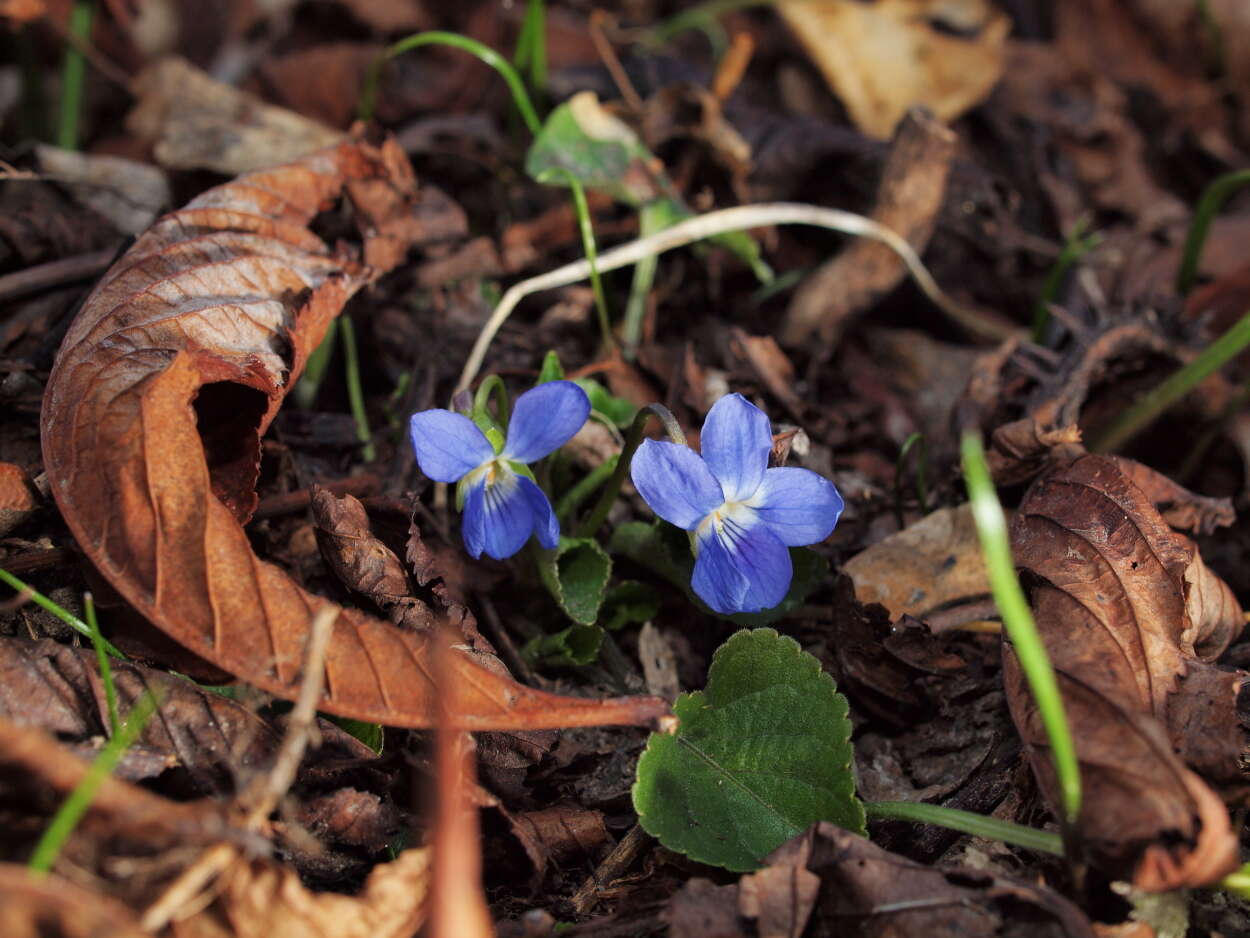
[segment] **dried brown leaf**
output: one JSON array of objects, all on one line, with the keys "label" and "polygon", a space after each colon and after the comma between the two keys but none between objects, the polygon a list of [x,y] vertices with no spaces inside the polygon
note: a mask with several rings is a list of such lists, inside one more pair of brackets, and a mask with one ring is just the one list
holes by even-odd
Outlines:
[{"label": "dried brown leaf", "polygon": [[[325,601],[303,590],[282,570],[255,557],[242,525],[255,507],[260,438],[310,354],[350,295],[398,262],[424,230],[412,171],[396,145],[348,141],[287,165],[249,174],[205,193],[149,229],[96,286],[66,337],[45,393],[42,430],[46,472],[66,523],[101,574],[158,628],[210,662],[278,696],[294,697],[310,621]],[[322,710],[373,722],[426,728],[440,719],[439,695],[430,677],[428,637],[344,608],[333,627]],[[649,697],[593,701],[541,693],[485,670],[466,654],[451,658],[465,706],[448,717],[467,729],[536,729],[619,722],[644,724],[667,711],[664,702]],[[353,206],[365,236],[360,258],[343,244],[332,249],[305,226],[342,196]]]},{"label": "dried brown leaf", "polygon": [[343,134],[293,112],[266,103],[254,96],[216,80],[180,57],[168,57],[148,66],[133,82],[137,103],[127,118],[127,129],[141,140],[152,145],[155,157],[162,166],[173,169],[208,169],[230,175],[258,170],[333,144]]},{"label": "dried brown leaf", "polygon": [[45,938],[51,934],[62,938],[142,938],[146,935],[128,909],[114,899],[96,894],[58,876],[39,876],[20,866],[5,864],[0,866],[0,933],[7,938]]},{"label": "dried brown leaf", "polygon": [[[186,679],[124,661],[113,661],[111,667],[121,713],[127,712],[145,692],[154,691],[159,702],[157,715],[145,727],[137,743],[145,750],[167,757],[161,768],[182,767],[205,794],[231,789],[234,773],[259,767],[276,749],[278,735],[270,725],[238,702],[203,690]],[[0,716],[18,725],[36,727],[76,743],[107,734],[109,720],[105,695],[93,650],[70,648],[50,640],[32,642],[14,638],[0,638]],[[121,777],[134,777],[122,771]]]},{"label": "dried brown leaf", "polygon": [[958,935],[962,938],[992,938],[1017,933],[1058,935],[1067,938],[1094,938],[1089,921],[1072,903],[1048,888],[965,867],[929,867],[885,851],[868,840],[823,821],[795,839],[810,843],[799,850],[792,841],[774,853],[767,865],[797,867],[820,876],[816,921],[838,923],[837,935],[850,938],[926,938],[936,935]]},{"label": "dried brown leaf", "polygon": [[350,896],[327,892],[313,893],[302,885],[296,872],[268,861],[239,861],[228,868],[214,886],[214,901],[205,909],[188,918],[171,924],[174,938],[410,938],[418,932],[427,915],[431,852],[427,849],[409,849],[393,861],[373,868],[360,895]]},{"label": "dried brown leaf", "polygon": [[28,519],[38,507],[38,501],[34,487],[26,472],[18,465],[0,461],[0,536],[3,536]]},{"label": "dried brown leaf", "polygon": [[[1210,727],[1235,724],[1234,707],[1243,676],[1228,674],[1229,693],[1213,699],[1208,681],[1184,679],[1203,667],[1195,647],[1214,652],[1244,625],[1241,610],[1225,587],[1202,566],[1193,543],[1170,528],[1144,491],[1122,470],[1123,460],[1086,455],[1043,476],[1032,485],[1012,522],[1012,546],[1040,631],[1059,678],[1082,769],[1083,805],[1077,833],[1095,863],[1149,891],[1207,885],[1236,866],[1237,842],[1221,800],[1185,763],[1186,758],[1221,781],[1239,778],[1246,741],[1242,730],[1212,741]],[[1005,683],[1012,713],[1044,792],[1055,805],[1057,793],[1046,736],[1011,644],[1004,644]],[[1197,720],[1205,720],[1208,742],[1188,742]]]}]

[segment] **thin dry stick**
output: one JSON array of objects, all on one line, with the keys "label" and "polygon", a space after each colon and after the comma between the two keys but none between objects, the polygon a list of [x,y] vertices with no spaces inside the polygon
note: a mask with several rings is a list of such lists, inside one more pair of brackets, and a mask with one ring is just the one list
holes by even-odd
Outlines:
[{"label": "thin dry stick", "polygon": [[[924,295],[951,319],[975,335],[997,340],[1024,334],[1025,330],[1008,327],[956,302],[940,288],[909,243],[898,233],[866,217],[851,212],[800,203],[762,203],[724,209],[693,217],[653,235],[623,244],[598,256],[598,268],[601,273],[632,265],[643,259],[724,233],[785,224],[809,225],[876,240],[895,251]],[[458,388],[467,389],[477,376],[493,338],[521,300],[532,293],[566,286],[588,279],[591,269],[589,262],[584,259],[517,283],[507,290],[479,335],[460,377]]]},{"label": "thin dry stick", "polygon": [[[258,830],[289,790],[309,742],[315,732],[316,706],[323,693],[325,680],[325,661],[334,624],[340,612],[336,607],[326,606],[314,616],[305,650],[304,668],[299,694],[290,715],[281,747],[269,773],[240,795],[239,802],[252,804],[243,825],[246,830]],[[155,932],[163,928],[200,895],[209,884],[233,864],[239,858],[239,848],[233,843],[220,843],[208,849],[170,885],[143,915],[140,926],[146,931]]]}]

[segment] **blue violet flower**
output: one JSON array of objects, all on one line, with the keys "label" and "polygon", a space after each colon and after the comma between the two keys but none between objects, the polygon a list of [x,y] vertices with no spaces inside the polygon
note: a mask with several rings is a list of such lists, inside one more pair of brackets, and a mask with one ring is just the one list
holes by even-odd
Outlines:
[{"label": "blue violet flower", "polygon": [[429,478],[446,483],[458,482],[457,495],[464,505],[462,532],[467,551],[477,559],[483,552],[498,560],[516,554],[533,533],[544,548],[557,547],[560,527],[548,498],[537,485],[525,465],[541,459],[568,441],[586,423],[591,405],[585,392],[572,382],[560,380],[540,384],[517,397],[504,439],[495,446],[470,418],[446,409],[432,409],[414,414],[409,422],[412,442],[420,468]]},{"label": "blue violet flower", "polygon": [[793,572],[788,547],[808,545],[824,540],[833,530],[843,509],[843,500],[832,482],[809,470],[793,467],[767,468],[772,441],[769,418],[759,409],[737,393],[720,398],[708,413],[701,433],[701,456],[686,446],[646,439],[633,457],[631,474],[634,485],[657,516],[693,534],[695,561],[691,588],[713,611],[723,614],[756,612],[778,606],[789,590]]}]

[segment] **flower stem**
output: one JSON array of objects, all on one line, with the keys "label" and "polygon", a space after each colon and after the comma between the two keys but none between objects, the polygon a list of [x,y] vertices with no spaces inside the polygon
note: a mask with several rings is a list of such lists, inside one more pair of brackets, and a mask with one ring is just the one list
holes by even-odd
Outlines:
[{"label": "flower stem", "polygon": [[340,316],[338,320],[343,345],[346,375],[346,384],[351,412],[356,425],[358,438],[362,445],[361,455],[364,462],[372,462],[376,457],[376,450],[373,443],[364,400],[354,326],[351,319],[346,316]]},{"label": "flower stem", "polygon": [[475,414],[486,414],[491,396],[494,393],[496,406],[496,420],[501,428],[506,428],[510,414],[510,400],[505,384],[498,374],[490,374],[480,384],[475,396],[473,410]]},{"label": "flower stem", "polygon": [[617,468],[620,458],[619,453],[610,457],[586,475],[563,495],[556,507],[556,514],[559,521],[565,522],[570,514],[576,511],[589,495],[610,476]]},{"label": "flower stem", "polygon": [[652,416],[660,419],[670,440],[677,445],[688,445],[685,435],[676,419],[668,409],[656,402],[639,410],[626,434],[626,440],[615,469],[591,515],[577,530],[576,536],[580,538],[592,538],[606,518],[619,493],[624,480],[629,471],[633,455],[641,444],[646,424]]}]

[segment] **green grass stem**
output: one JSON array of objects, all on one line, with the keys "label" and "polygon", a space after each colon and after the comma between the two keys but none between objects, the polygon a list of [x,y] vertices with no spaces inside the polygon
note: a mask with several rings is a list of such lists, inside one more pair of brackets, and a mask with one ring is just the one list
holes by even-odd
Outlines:
[{"label": "green grass stem", "polygon": [[307,409],[312,407],[330,365],[335,347],[338,333],[336,329],[330,328],[326,332],[322,340],[308,357],[302,374],[293,392],[296,405],[302,409]]},{"label": "green grass stem", "polygon": [[547,81],[546,21],[544,0],[527,0],[526,10],[518,37],[514,60],[515,67],[519,70],[528,68],[530,89],[540,97]]},{"label": "green grass stem", "polygon": [[579,179],[565,167],[550,167],[538,175],[537,181],[546,183],[559,176],[563,177],[570,189],[578,222],[584,253],[590,265],[590,276],[603,344],[611,351],[616,345],[612,332],[605,294],[599,269],[597,243],[584,187]]},{"label": "green grass stem", "polygon": [[78,150],[83,96],[86,74],[86,60],[78,42],[85,46],[89,41],[94,9],[94,0],[75,0],[71,10],[68,31],[71,41],[67,43],[63,59],[57,133],[57,146],[67,150]]},{"label": "green grass stem", "polygon": [[686,437],[676,419],[669,410],[662,405],[656,403],[645,406],[638,411],[626,433],[625,443],[615,468],[589,518],[579,527],[575,536],[581,538],[593,537],[605,520],[619,493],[624,480],[629,471],[633,455],[641,444],[647,421],[654,416],[660,419],[671,442],[680,445],[687,445]]},{"label": "green grass stem", "polygon": [[149,691],[138,700],[127,715],[119,731],[112,736],[84,774],[81,780],[54,815],[37,844],[28,862],[28,868],[31,872],[44,874],[50,871],[64,845],[88,809],[100,787],[115,770],[125,752],[135,741],[156,710],[156,701]]},{"label": "green grass stem", "polygon": [[1195,209],[1183,248],[1182,258],[1177,277],[1177,292],[1183,296],[1188,294],[1196,282],[1200,258],[1213,220],[1229,197],[1239,189],[1250,183],[1250,168],[1228,173],[1215,179],[1204,191]]},{"label": "green grass stem", "polygon": [[1090,449],[1095,452],[1111,452],[1123,446],[1187,394],[1199,383],[1216,371],[1250,344],[1250,312],[1246,314],[1191,361],[1144,395],[1091,442]]},{"label": "green grass stem", "polygon": [[[19,593],[25,592],[34,603],[53,615],[89,639],[92,639],[92,630],[88,624],[4,569],[0,568],[0,581],[6,584]],[[100,638],[105,650],[113,657],[123,660],[127,657],[106,640]]]},{"label": "green grass stem", "polygon": [[1005,631],[1013,646],[1045,727],[1060,791],[1062,817],[1065,827],[1073,827],[1079,817],[1082,796],[1079,763],[1055,673],[1019,582],[1012,557],[1005,518],[990,476],[980,437],[967,431],[961,441],[964,477],[993,595],[1001,614]]},{"label": "green grass stem", "polygon": [[99,669],[105,693],[109,722],[110,736],[114,736],[119,732],[120,724],[115,686],[106,644],[97,622],[93,596],[87,591],[84,595],[84,607],[86,623],[91,631],[91,640],[95,650]]},{"label": "green grass stem", "polygon": [[620,454],[614,454],[585,475],[562,496],[556,507],[557,519],[563,524],[581,505],[591,493],[614,474],[620,460]]},{"label": "green grass stem", "polygon": [[361,454],[364,462],[372,462],[376,457],[376,449],[372,441],[372,435],[365,406],[354,325],[349,316],[339,316],[338,321],[344,351],[346,384],[350,408],[357,430],[357,435],[362,445]]},{"label": "green grass stem", "polygon": [[902,481],[905,462],[912,449],[916,449],[916,493],[922,513],[927,511],[928,499],[927,476],[928,463],[927,444],[924,435],[919,432],[912,432],[904,442],[900,449],[896,464],[895,487],[895,496],[901,516],[902,498]]},{"label": "green grass stem", "polygon": [[376,105],[376,99],[383,68],[390,59],[421,46],[434,44],[450,46],[468,52],[496,70],[507,83],[518,111],[530,132],[535,135],[540,131],[542,123],[516,69],[496,51],[476,40],[456,33],[441,31],[427,31],[410,36],[392,45],[373,62],[368,72],[358,107],[358,116],[363,120],[372,120]]},{"label": "green grass stem", "polygon": [[[658,262],[658,254],[652,254],[636,262],[629,296],[626,306],[622,331],[624,358],[628,361],[632,361],[641,342],[648,298],[655,279]],[[639,212],[639,238],[646,238],[663,230],[669,225],[669,215],[663,204],[658,202],[644,205]]]},{"label": "green grass stem", "polygon": [[1057,259],[1046,277],[1039,297],[1034,307],[1032,325],[1033,341],[1040,344],[1043,340],[1050,321],[1049,305],[1053,302],[1069,271],[1074,264],[1103,240],[1100,233],[1085,235],[1091,218],[1085,214],[1075,222]]},{"label": "green grass stem", "polygon": [[1062,838],[1057,834],[1004,821],[971,812],[931,804],[915,802],[865,802],[863,806],[869,819],[907,821],[938,826],[987,839],[995,840],[1036,851],[1060,856],[1064,855]]}]

